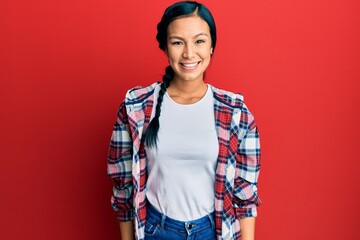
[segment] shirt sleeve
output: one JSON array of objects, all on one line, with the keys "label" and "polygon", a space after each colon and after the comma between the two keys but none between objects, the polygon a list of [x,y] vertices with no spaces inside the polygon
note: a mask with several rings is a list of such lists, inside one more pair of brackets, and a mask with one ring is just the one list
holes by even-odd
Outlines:
[{"label": "shirt sleeve", "polygon": [[260,205],[261,201],[258,196],[257,191],[258,179],[260,168],[260,146],[259,133],[253,116],[246,108],[242,113],[240,119],[239,145],[237,155],[237,160],[234,184],[234,195],[233,204],[236,216],[239,219],[247,217],[257,217],[257,211],[256,207]]},{"label": "shirt sleeve", "polygon": [[133,199],[132,201],[133,194],[132,171],[132,142],[129,124],[126,110],[125,101],[120,106],[115,124],[113,130],[110,142],[108,153],[107,171],[110,178],[114,181],[113,194],[111,197],[111,202],[113,210],[117,212],[117,217],[118,221],[129,221],[133,220]]}]

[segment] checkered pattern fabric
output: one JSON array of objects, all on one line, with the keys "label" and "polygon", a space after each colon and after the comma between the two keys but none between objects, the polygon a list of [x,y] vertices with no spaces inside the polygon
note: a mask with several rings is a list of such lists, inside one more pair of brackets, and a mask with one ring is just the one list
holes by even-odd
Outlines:
[{"label": "checkered pattern fabric", "polygon": [[[240,226],[239,219],[247,217],[255,217],[257,213],[256,209],[261,203],[257,193],[257,189],[260,166],[260,146],[258,130],[254,118],[245,105],[241,95],[228,92],[211,86],[214,95],[214,113],[219,145],[219,152],[216,171],[215,192],[215,219],[217,239],[238,239],[240,235]],[[120,106],[111,139],[108,155],[108,174],[115,182],[111,199],[112,207],[117,213],[118,221],[134,221],[136,239],[140,240],[144,239],[144,229],[146,218],[146,201],[145,197],[146,179],[146,160],[143,137],[151,117],[152,109],[155,104],[160,87],[160,83],[155,83],[145,88],[137,87],[128,91],[124,102]]]}]

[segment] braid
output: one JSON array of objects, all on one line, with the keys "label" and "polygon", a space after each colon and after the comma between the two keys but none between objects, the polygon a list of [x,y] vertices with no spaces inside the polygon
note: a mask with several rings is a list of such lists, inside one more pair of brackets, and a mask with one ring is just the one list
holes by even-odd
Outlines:
[{"label": "braid", "polygon": [[163,77],[163,82],[160,87],[161,87],[157,101],[157,103],[155,111],[155,115],[153,119],[150,122],[146,131],[145,139],[145,143],[148,147],[152,147],[157,146],[157,140],[158,140],[157,136],[159,129],[160,125],[159,124],[159,119],[161,112],[161,106],[163,99],[164,95],[166,92],[166,90],[169,86],[172,79],[174,75],[174,72],[171,66],[167,66],[165,70],[165,74]]}]

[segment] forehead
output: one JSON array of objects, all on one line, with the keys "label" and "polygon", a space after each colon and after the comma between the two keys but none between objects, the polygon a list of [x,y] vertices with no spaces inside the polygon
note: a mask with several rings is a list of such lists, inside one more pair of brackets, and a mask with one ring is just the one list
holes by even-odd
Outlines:
[{"label": "forehead", "polygon": [[169,24],[168,29],[168,36],[174,35],[185,36],[183,37],[189,36],[189,37],[197,35],[200,33],[204,33],[210,35],[210,30],[208,24],[201,18],[197,16],[188,16],[190,17],[185,17],[176,19]]}]

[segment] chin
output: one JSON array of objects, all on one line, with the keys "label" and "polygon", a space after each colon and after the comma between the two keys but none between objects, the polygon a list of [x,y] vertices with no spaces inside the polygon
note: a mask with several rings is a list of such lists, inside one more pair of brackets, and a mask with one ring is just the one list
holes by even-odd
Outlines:
[{"label": "chin", "polygon": [[201,75],[185,76],[187,75],[178,75],[179,79],[183,80],[184,81],[195,81],[201,79],[203,79]]},{"label": "chin", "polygon": [[200,79],[203,80],[204,72],[198,73],[201,71],[197,72],[188,73],[190,72],[184,72],[180,70],[176,74],[179,79],[185,81],[195,81]]}]

